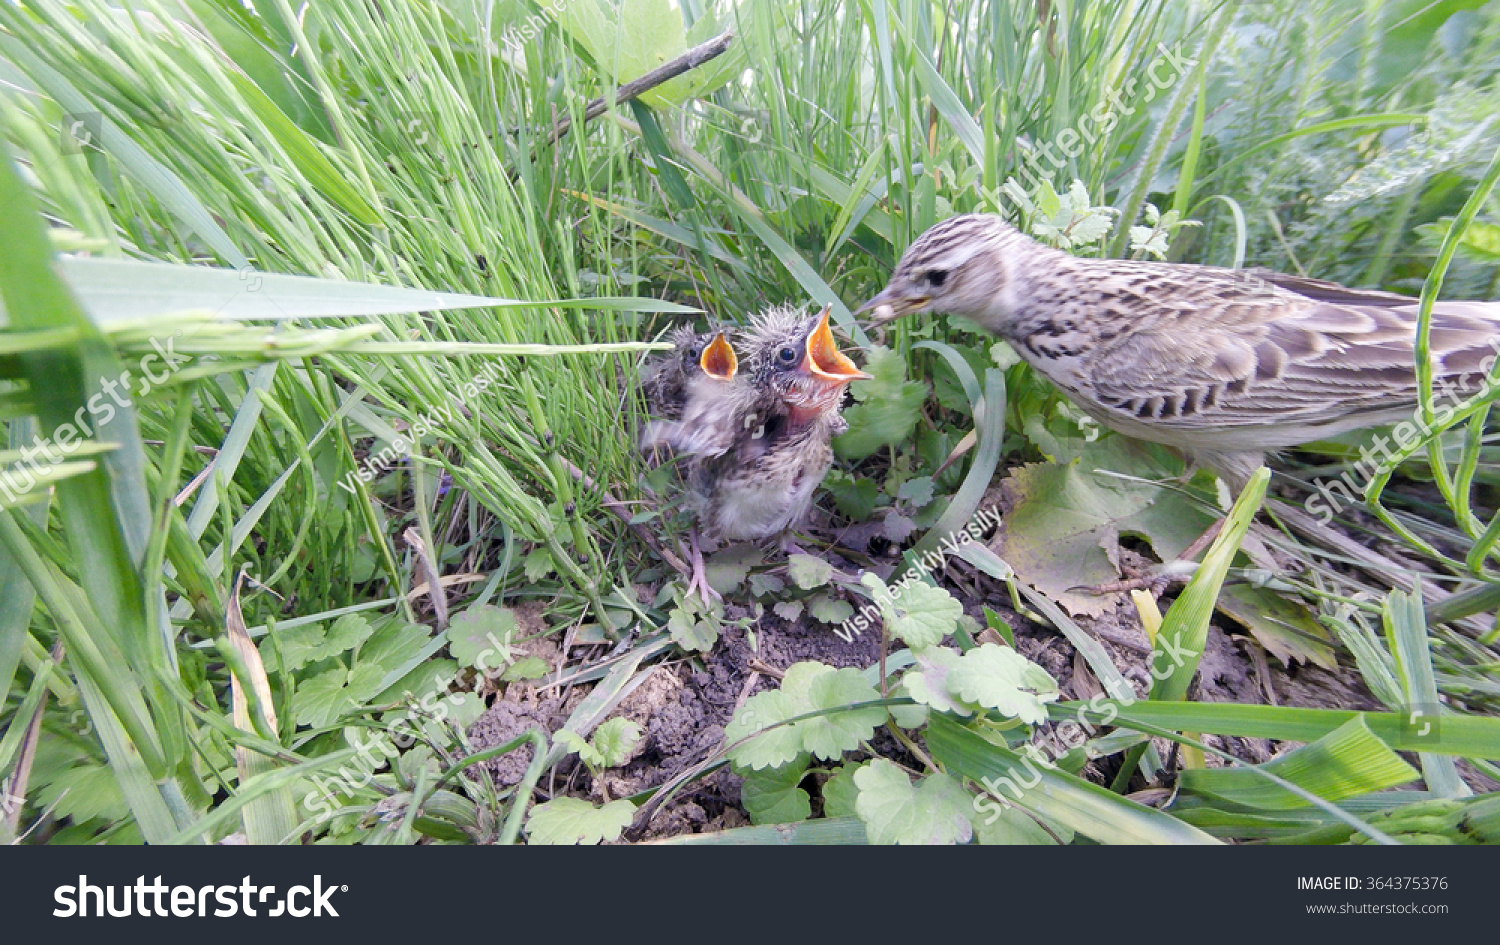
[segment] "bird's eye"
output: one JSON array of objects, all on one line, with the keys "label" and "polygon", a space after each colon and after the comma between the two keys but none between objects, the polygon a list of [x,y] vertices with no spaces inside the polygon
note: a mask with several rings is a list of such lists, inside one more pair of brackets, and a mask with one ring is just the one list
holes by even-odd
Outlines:
[{"label": "bird's eye", "polygon": [[924,277],[926,282],[935,288],[941,288],[944,284],[948,275],[948,271],[938,270],[931,270],[926,273]]},{"label": "bird's eye", "polygon": [[783,364],[792,364],[797,358],[796,352],[793,348],[788,346],[780,349],[777,354],[778,361]]}]

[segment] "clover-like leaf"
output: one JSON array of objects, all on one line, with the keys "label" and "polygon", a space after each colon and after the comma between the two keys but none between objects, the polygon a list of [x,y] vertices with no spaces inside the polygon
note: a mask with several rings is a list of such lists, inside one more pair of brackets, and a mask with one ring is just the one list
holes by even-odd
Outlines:
[{"label": "clover-like leaf", "polygon": [[356,648],[372,635],[373,627],[367,619],[359,614],[345,614],[328,627],[321,623],[303,625],[278,631],[279,647],[282,662],[277,661],[274,648],[267,643],[263,645],[262,657],[269,671],[294,671],[304,666],[324,660]]},{"label": "clover-like leaf", "polygon": [[345,688],[349,698],[354,704],[364,704],[381,691],[381,685],[388,671],[378,664],[357,664],[349,673]]},{"label": "clover-like leaf", "polygon": [[749,586],[751,595],[758,598],[780,594],[785,588],[785,582],[775,575],[764,573],[754,573],[749,576]]},{"label": "clover-like leaf", "polygon": [[524,573],[528,583],[534,583],[554,572],[555,568],[549,549],[546,545],[539,544],[528,553],[524,560]]},{"label": "clover-like leaf", "polygon": [[718,629],[710,615],[704,615],[701,619],[688,607],[677,607],[671,612],[668,622],[668,629],[673,642],[686,651],[709,652],[717,642],[719,636]]},{"label": "clover-like leaf", "polygon": [[944,637],[954,631],[963,612],[962,605],[945,590],[912,578],[887,588],[878,576],[868,571],[861,576],[862,583],[871,588],[892,635],[903,641],[914,651],[937,645]]},{"label": "clover-like leaf", "polygon": [[316,659],[319,648],[325,637],[327,628],[322,622],[277,629],[274,647],[269,634],[260,644],[261,656],[268,672],[292,673]]},{"label": "clover-like leaf", "polygon": [[627,762],[635,749],[642,735],[641,726],[632,720],[621,717],[613,717],[600,724],[595,730],[591,742],[601,759],[599,763],[603,767],[614,767]]},{"label": "clover-like leaf", "polygon": [[554,736],[554,741],[565,748],[567,752],[577,754],[584,763],[593,768],[605,768],[603,755],[598,750],[579,734],[567,729],[561,729]]},{"label": "clover-like leaf", "polygon": [[619,800],[597,807],[579,798],[562,797],[538,805],[529,813],[527,824],[529,842],[537,844],[560,845],[591,845],[618,839],[633,818],[636,808],[629,800]]},{"label": "clover-like leaf", "polygon": [[349,672],[341,667],[335,666],[300,683],[293,697],[292,704],[294,718],[298,724],[318,728],[328,727],[347,709],[355,705],[346,687],[349,677]]},{"label": "clover-like leaf", "polygon": [[823,810],[824,817],[829,818],[856,816],[856,806],[859,790],[854,780],[855,771],[861,770],[860,766],[852,765],[843,765],[835,770],[833,775],[822,784]]},{"label": "clover-like leaf", "polygon": [[772,608],[776,615],[789,622],[794,622],[801,616],[804,606],[799,600],[777,602]]},{"label": "clover-like leaf", "polygon": [[1008,647],[987,643],[966,652],[948,674],[946,682],[949,692],[967,702],[995,710],[1004,715],[1035,725],[1047,720],[1046,703],[1055,700],[1059,693],[1057,682],[1042,668]]},{"label": "clover-like leaf", "polygon": [[808,599],[808,610],[810,615],[821,622],[830,625],[843,623],[853,615],[853,608],[849,603],[835,598],[825,593],[818,593]]},{"label": "clover-like leaf", "polygon": [[[802,737],[794,726],[770,727],[806,712],[805,703],[778,689],[752,696],[738,709],[725,729],[725,742],[731,746],[729,756],[736,765],[757,770],[786,764],[802,753]],[[742,738],[769,729],[740,745],[734,745]]]},{"label": "clover-like leaf", "polygon": [[832,576],[833,566],[826,561],[807,554],[790,554],[787,559],[788,575],[799,588],[809,590],[826,585]]},{"label": "clover-like leaf", "polygon": [[888,759],[878,758],[855,773],[854,780],[859,789],[856,812],[865,825],[869,842],[873,844],[949,844],[968,841],[972,836],[973,798],[952,778],[945,774],[934,774],[913,785],[904,771]]},{"label": "clover-like leaf", "polygon": [[299,724],[320,728],[330,726],[344,713],[362,704],[378,692],[385,671],[377,665],[356,667],[352,672],[337,666],[302,682],[294,695],[292,703],[294,717]]},{"label": "clover-like leaf", "polygon": [[314,661],[337,655],[354,649],[371,636],[374,628],[362,614],[346,614],[335,621],[313,657]]},{"label": "clover-like leaf", "polygon": [[[872,737],[876,728],[885,723],[886,709],[876,706],[849,711],[840,711],[795,723],[795,727],[801,730],[803,746],[816,757],[826,760],[838,759],[845,752],[858,748],[861,742]],[[809,709],[830,709],[855,703],[880,700],[880,693],[866,681],[858,669],[844,668],[816,676],[810,683],[808,697],[811,704]]]},{"label": "clover-like leaf", "polygon": [[486,667],[492,668],[508,661],[510,644],[519,626],[519,621],[513,612],[505,608],[486,604],[471,607],[453,618],[448,628],[449,652],[462,665],[475,668]]},{"label": "clover-like leaf", "polygon": [[841,514],[856,522],[863,521],[869,517],[876,507],[880,497],[880,487],[874,480],[866,478],[841,478],[831,475],[827,483],[827,488],[833,496],[836,507]]},{"label": "clover-like leaf", "polygon": [[705,573],[710,585],[721,594],[728,594],[738,589],[745,580],[751,569],[763,562],[763,556],[759,548],[749,542],[730,546],[708,557],[705,563]]},{"label": "clover-like leaf", "polygon": [[972,707],[963,705],[954,699],[949,690],[948,679],[952,671],[960,664],[961,655],[955,651],[944,647],[933,647],[914,653],[917,664],[903,676],[902,685],[910,697],[921,704],[943,712],[951,712],[965,716],[972,714]]},{"label": "clover-like leaf", "polygon": [[526,656],[509,665],[501,675],[502,681],[509,682],[541,678],[547,674],[550,668],[546,661],[536,656]]},{"label": "clover-like leaf", "polygon": [[[847,705],[878,700],[879,694],[855,668],[836,669],[814,661],[805,661],[788,668],[779,690],[753,696],[738,710],[725,730],[725,740],[731,744],[756,732],[819,709],[840,710]],[[831,712],[770,730],[729,751],[732,762],[740,766],[755,769],[784,765],[805,750],[822,759],[836,759],[874,735],[875,728],[885,722],[885,709],[879,706]]]},{"label": "clover-like leaf", "polygon": [[904,441],[917,423],[927,392],[926,384],[906,380],[906,364],[901,355],[881,345],[871,349],[863,370],[872,375],[872,380],[853,382],[851,389],[858,403],[843,413],[850,429],[834,440],[835,449],[840,456],[849,459],[861,459],[886,445]]},{"label": "clover-like leaf", "polygon": [[901,484],[898,490],[897,497],[910,502],[913,507],[918,508],[925,506],[932,500],[934,493],[934,484],[932,478],[927,475],[910,479]]},{"label": "clover-like leaf", "polygon": [[882,530],[885,537],[895,543],[899,544],[905,541],[916,528],[914,520],[910,517],[892,509],[887,511],[882,521]]},{"label": "clover-like leaf", "polygon": [[741,789],[741,801],[755,825],[799,822],[811,816],[810,795],[798,786],[806,772],[808,758],[805,754],[788,764],[759,771],[746,771]]}]

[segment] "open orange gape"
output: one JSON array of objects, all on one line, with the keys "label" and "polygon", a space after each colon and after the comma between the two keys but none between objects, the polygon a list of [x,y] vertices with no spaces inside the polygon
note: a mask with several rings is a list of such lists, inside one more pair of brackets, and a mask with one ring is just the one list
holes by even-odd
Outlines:
[{"label": "open orange gape", "polygon": [[718,381],[733,381],[738,369],[738,359],[733,349],[727,341],[723,332],[719,331],[700,357],[700,365],[704,373]]},{"label": "open orange gape", "polygon": [[845,355],[839,350],[830,326],[831,306],[825,306],[818,318],[817,323],[805,338],[804,355],[797,369],[798,379],[787,393],[790,420],[794,427],[812,421],[832,407],[842,395],[845,385],[856,380],[867,380],[873,377],[862,371]]}]

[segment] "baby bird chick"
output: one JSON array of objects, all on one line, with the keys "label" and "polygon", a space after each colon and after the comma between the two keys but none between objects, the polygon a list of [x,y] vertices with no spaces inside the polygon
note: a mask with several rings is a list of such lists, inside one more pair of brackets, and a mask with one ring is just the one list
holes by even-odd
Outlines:
[{"label": "baby bird chick", "polygon": [[777,536],[801,523],[832,460],[831,438],[848,427],[839,412],[844,389],[851,381],[870,378],[839,351],[829,325],[830,307],[811,319],[795,308],[778,307],[758,316],[742,335],[746,366],[731,392],[708,408],[694,413],[693,403],[684,409],[683,426],[707,426],[700,441],[706,444],[689,467],[690,504],[708,535],[724,540],[759,540]]},{"label": "baby bird chick", "polygon": [[[738,359],[722,331],[710,334],[695,334],[689,325],[675,330],[671,337],[677,349],[659,363],[643,382],[643,389],[655,412],[663,418],[648,424],[641,438],[640,450],[655,457],[664,447],[680,457],[690,471],[697,467],[703,455],[719,455],[732,443],[734,430],[738,428],[738,414],[755,399],[743,381],[737,382]],[[687,591],[689,595],[697,591],[704,602],[719,596],[708,583],[696,527],[690,533],[690,555],[692,571]]]},{"label": "baby bird chick", "polygon": [[678,420],[685,400],[688,381],[699,371],[699,362],[703,351],[714,338],[714,333],[697,333],[690,323],[675,329],[667,336],[674,348],[648,366],[640,386],[654,416]]},{"label": "baby bird chick", "polygon": [[668,335],[675,349],[651,365],[641,383],[642,391],[654,419],[643,431],[640,444],[641,451],[651,454],[665,447],[686,452],[678,441],[684,432],[681,423],[686,408],[692,402],[700,412],[715,395],[728,393],[738,366],[737,357],[725,339],[723,331],[696,333],[691,325],[683,325]]}]

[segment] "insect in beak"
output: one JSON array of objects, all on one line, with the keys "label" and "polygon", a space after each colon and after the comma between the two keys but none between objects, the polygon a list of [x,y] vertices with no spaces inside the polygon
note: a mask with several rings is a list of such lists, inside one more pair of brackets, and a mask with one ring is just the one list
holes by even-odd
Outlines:
[{"label": "insect in beak", "polygon": [[872,316],[868,323],[872,327],[878,327],[909,313],[921,310],[931,301],[929,296],[904,296],[898,291],[894,291],[891,285],[856,310],[856,314],[872,311]]}]

